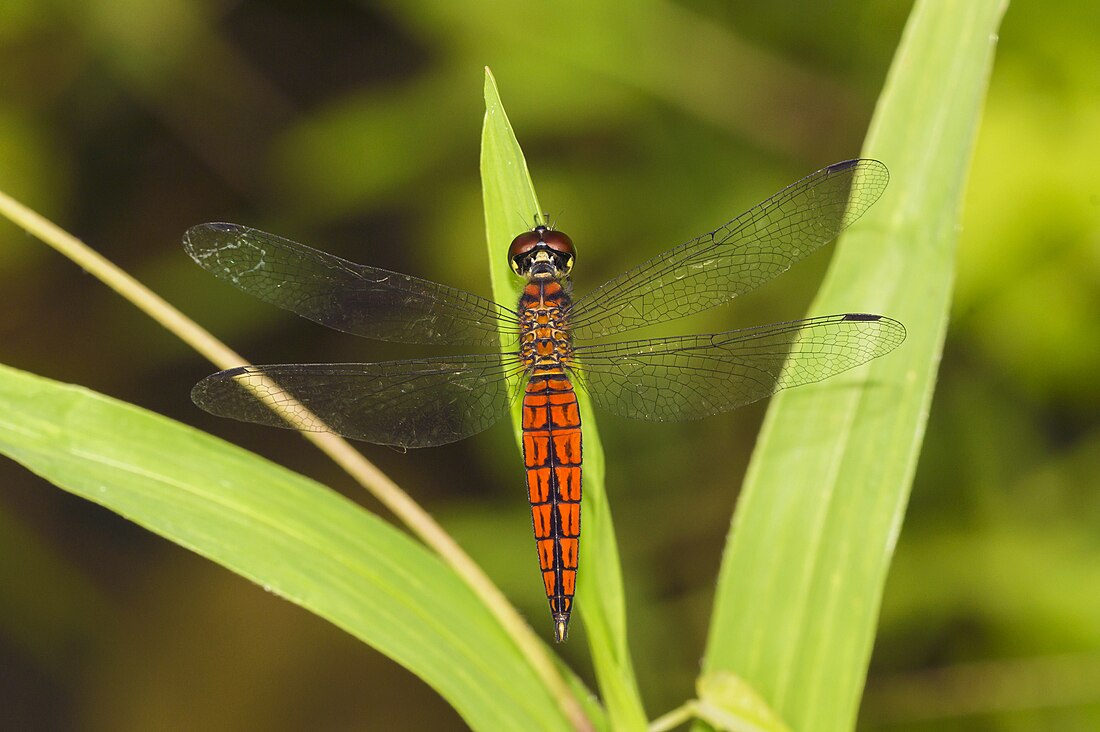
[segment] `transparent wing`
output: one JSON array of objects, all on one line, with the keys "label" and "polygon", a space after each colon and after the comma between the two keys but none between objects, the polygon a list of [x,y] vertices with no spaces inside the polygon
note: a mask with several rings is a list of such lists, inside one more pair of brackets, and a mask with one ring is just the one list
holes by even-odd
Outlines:
[{"label": "transparent wing", "polygon": [[674,248],[639,265],[576,300],[570,314],[570,324],[577,339],[589,339],[681,317],[721,304],[774,278],[832,239],[858,218],[880,197],[889,179],[887,168],[877,160],[859,159],[833,164],[791,185],[715,231]]},{"label": "transparent wing", "polygon": [[[269,426],[317,431],[332,431],[349,438],[408,448],[434,446],[457,441],[488,428],[507,413],[513,398],[506,379],[524,369],[515,355],[488,354],[362,364],[296,364],[240,367],[212,374],[193,387],[192,400],[201,408],[213,414]],[[286,407],[296,400],[313,415],[302,415],[290,407],[293,417],[289,420],[269,408],[265,401]]]},{"label": "transparent wing", "polygon": [[501,325],[518,332],[515,314],[490,300],[434,282],[355,263],[255,229],[228,223],[207,223],[190,228],[182,238],[187,253],[204,269],[255,297],[331,328],[374,339],[410,343],[499,346]]},{"label": "transparent wing", "polygon": [[616,415],[652,421],[668,421],[698,419],[733,409],[766,397],[782,389],[823,380],[892,351],[903,342],[906,332],[901,323],[881,315],[841,314],[712,334],[694,335],[577,347],[574,368],[595,405]]}]

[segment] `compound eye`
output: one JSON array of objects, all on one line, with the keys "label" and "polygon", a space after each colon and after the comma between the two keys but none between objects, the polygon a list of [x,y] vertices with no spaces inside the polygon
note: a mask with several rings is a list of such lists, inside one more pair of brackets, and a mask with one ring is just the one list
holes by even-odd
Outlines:
[{"label": "compound eye", "polygon": [[508,252],[508,257],[511,268],[518,274],[521,274],[520,264],[520,260],[537,246],[541,240],[538,231],[527,231],[515,237],[510,245]]},{"label": "compound eye", "polygon": [[566,274],[571,271],[576,255],[575,247],[570,237],[561,231],[547,230],[543,232],[542,241],[553,251],[559,255],[561,261]]},{"label": "compound eye", "polygon": [[545,230],[542,235],[542,239],[550,249],[571,259],[576,256],[575,247],[570,237],[560,231],[550,230]]}]

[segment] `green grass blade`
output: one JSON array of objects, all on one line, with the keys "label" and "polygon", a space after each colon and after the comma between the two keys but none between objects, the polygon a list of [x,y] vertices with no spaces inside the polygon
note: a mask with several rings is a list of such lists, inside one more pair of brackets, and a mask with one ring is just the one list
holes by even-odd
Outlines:
[{"label": "green grass blade", "polygon": [[[577,584],[576,607],[581,616],[612,729],[637,729],[645,727],[645,718],[626,641],[625,614],[622,574],[604,482],[605,463],[592,409],[582,390],[578,390],[583,436],[584,457],[581,553]],[[534,224],[535,217],[543,215],[522,153],[502,105],[492,76],[487,70],[485,84],[486,117],[483,130],[481,166],[489,258],[494,295],[500,303],[517,303],[522,284],[509,267],[505,254],[513,236]],[[532,544],[532,592],[542,588],[536,572],[536,555]],[[524,495],[517,461],[517,501]],[[518,444],[520,432],[518,405],[513,420]],[[506,350],[515,350],[515,343],[505,338],[503,345]],[[548,616],[538,619],[549,632],[550,621]]]},{"label": "green grass blade", "polygon": [[332,622],[417,674],[449,701],[471,727],[478,730],[526,729],[560,730],[569,726],[561,710],[518,649],[473,593],[440,559],[412,539],[350,501],[312,481],[204,433],[99,394],[0,366],[0,451],[61,488],[99,504],[172,541],[214,561]]},{"label": "green grass blade", "polygon": [[900,319],[908,329],[908,340],[899,349],[859,370],[820,384],[782,393],[773,400],[748,473],[723,563],[704,671],[731,671],[748,681],[793,729],[807,732],[853,728],[872,644],[884,581],[903,515],[923,435],[946,328],[957,233],[965,181],[993,57],[996,32],[1007,0],[979,0],[964,3],[918,2],[914,8],[878,106],[864,153],[889,165],[893,179],[885,195],[844,238],[810,313],[877,312]]}]

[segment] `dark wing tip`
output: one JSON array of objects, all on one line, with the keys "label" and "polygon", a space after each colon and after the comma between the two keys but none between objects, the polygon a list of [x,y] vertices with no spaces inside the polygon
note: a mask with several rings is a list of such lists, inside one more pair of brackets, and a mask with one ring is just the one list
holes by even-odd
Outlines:
[{"label": "dark wing tip", "polygon": [[861,161],[860,159],[852,159],[848,160],[842,161],[830,165],[825,168],[826,171],[830,173],[842,172],[856,167]]},{"label": "dark wing tip", "polygon": [[184,234],[182,239],[185,250],[194,258],[195,253],[209,249],[211,244],[225,239],[226,235],[233,235],[243,231],[247,228],[236,224],[221,222],[209,222],[190,227]]},{"label": "dark wing tip", "polygon": [[210,374],[195,384],[191,391],[191,398],[194,403],[207,411],[211,411],[211,402],[206,396],[219,390],[224,390],[226,384],[236,384],[235,379],[239,376],[250,372],[251,368],[247,366],[240,366]]},{"label": "dark wing tip", "polygon": [[838,162],[828,166],[824,169],[831,173],[841,172],[860,167],[866,169],[873,169],[888,172],[887,166],[879,160],[872,158],[856,158]]},{"label": "dark wing tip", "polygon": [[205,411],[210,412],[210,410],[207,406],[207,401],[206,396],[213,376],[218,375],[216,374],[204,378],[195,384],[192,388],[190,394],[191,399],[194,404]]},{"label": "dark wing tip", "polygon": [[222,235],[228,233],[235,233],[245,230],[247,227],[236,224],[224,222],[207,222],[190,227],[184,234],[184,240],[212,235]]},{"label": "dark wing tip", "polygon": [[870,184],[872,188],[877,189],[877,193],[867,206],[874,202],[889,183],[890,176],[889,170],[886,165],[877,159],[869,158],[857,158],[832,164],[823,169],[827,176],[854,170],[853,175]]},{"label": "dark wing tip", "polygon": [[878,329],[881,345],[886,349],[876,354],[876,357],[892,351],[903,343],[907,337],[907,331],[901,322],[889,317],[875,314],[857,313],[850,313],[843,316],[842,321],[857,322],[870,322],[879,323]]}]

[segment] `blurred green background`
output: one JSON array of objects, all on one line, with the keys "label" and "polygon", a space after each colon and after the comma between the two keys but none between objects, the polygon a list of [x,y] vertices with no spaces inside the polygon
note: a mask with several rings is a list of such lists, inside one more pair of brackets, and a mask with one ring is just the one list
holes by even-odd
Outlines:
[{"label": "blurred green background", "polygon": [[[258,226],[350,258],[488,294],[478,171],[483,65],[492,67],[545,208],[578,245],[577,289],[580,293],[639,261],[720,224],[782,186],[828,163],[855,156],[910,7],[908,2],[659,3],[388,2],[5,0],[0,5],[0,189],[38,209],[134,274],[249,357],[261,362],[380,360],[429,352],[334,333],[242,295],[194,266],[179,247],[180,233],[196,222],[226,220]],[[1011,5],[1004,23],[962,223],[957,296],[924,452],[887,590],[860,725],[865,730],[1091,730],[1100,728],[1100,280],[1100,50],[1100,5],[1080,0]],[[460,718],[414,676],[322,621],[225,571],[3,461],[0,465],[0,729],[462,729]],[[603,418],[612,504],[625,567],[632,650],[652,717],[692,696],[722,544],[765,404],[702,422],[664,426]],[[0,224],[0,359],[11,365],[107,393],[209,430],[326,482],[377,511],[377,504],[294,434],[215,419],[192,407],[187,392],[211,367],[79,269],[7,223]],[[460,444],[405,454],[369,445],[362,449],[450,529],[539,629],[547,625],[517,452],[507,425]],[[800,317],[827,263],[826,251],[750,297],[675,326],[686,331],[725,329]],[[562,655],[590,679],[581,621]]]}]

